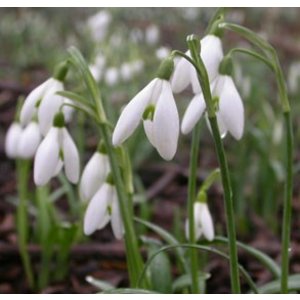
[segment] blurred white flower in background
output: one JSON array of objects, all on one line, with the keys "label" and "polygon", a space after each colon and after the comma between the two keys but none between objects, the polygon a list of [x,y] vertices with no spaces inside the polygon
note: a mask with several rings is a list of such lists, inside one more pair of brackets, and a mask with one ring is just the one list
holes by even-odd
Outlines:
[{"label": "blurred white flower in background", "polygon": [[144,61],[141,59],[136,59],[138,60],[134,60],[132,63],[131,61],[132,69],[135,75],[141,73],[144,69]]},{"label": "blurred white flower in background", "polygon": [[145,39],[147,44],[150,45],[156,45],[154,44],[158,43],[160,36],[160,32],[158,26],[157,26],[153,24],[147,27],[145,33]]},{"label": "blurred white flower in background", "polygon": [[195,21],[198,17],[200,12],[200,8],[194,7],[188,7],[186,8],[180,8],[179,10],[182,14],[183,18],[189,21]]},{"label": "blurred white flower in background", "polygon": [[104,79],[106,84],[109,86],[114,86],[118,83],[119,79],[119,71],[118,69],[114,67],[111,67],[106,70]]},{"label": "blurred white flower in background", "polygon": [[120,68],[120,74],[122,79],[126,82],[132,79],[132,78],[134,74],[133,70],[132,65],[131,63],[123,63]]},{"label": "blurred white flower in background", "polygon": [[166,47],[161,47],[157,49],[155,55],[156,53],[156,57],[160,60],[162,60],[168,57],[171,51],[170,48]]},{"label": "blurred white flower in background", "polygon": [[21,137],[22,133],[22,126],[17,122],[13,122],[10,126],[6,134],[5,141],[5,152],[8,157],[14,159],[18,157],[18,153],[19,151],[18,147],[19,141]]},{"label": "blurred white flower in background", "polygon": [[110,13],[106,10],[102,10],[100,11],[94,15],[88,18],[87,22],[87,26],[88,26],[95,41],[101,41],[105,38],[109,24],[110,24],[112,18]]},{"label": "blurred white flower in background", "polygon": [[144,37],[143,31],[142,30],[138,28],[135,28],[131,30],[130,35],[130,40],[134,43],[138,43],[143,41]]},{"label": "blurred white flower in background", "polygon": [[290,66],[288,74],[288,84],[289,88],[292,93],[296,93],[299,89],[300,77],[300,63],[299,61],[297,62],[293,62]]},{"label": "blurred white flower in background", "polygon": [[105,56],[101,53],[98,53],[95,59],[95,63],[89,66],[90,70],[96,81],[100,81],[102,78],[105,70],[106,60]]}]

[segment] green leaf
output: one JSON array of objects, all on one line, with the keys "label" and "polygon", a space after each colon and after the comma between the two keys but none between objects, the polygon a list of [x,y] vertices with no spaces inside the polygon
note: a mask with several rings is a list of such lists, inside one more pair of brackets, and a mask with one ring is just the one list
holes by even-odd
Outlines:
[{"label": "green leaf", "polygon": [[[271,294],[280,293],[281,291],[281,280],[279,279],[266,284],[258,288],[259,293],[266,294]],[[300,274],[295,274],[288,277],[288,288],[289,292],[300,291]]]},{"label": "green leaf", "polygon": [[[176,279],[173,283],[172,285],[172,289],[173,293],[177,293],[182,291],[182,290],[191,286],[192,284],[192,279],[190,274],[185,274],[177,278]],[[203,282],[203,280],[205,280],[209,279],[211,275],[209,273],[199,272],[198,271],[199,283],[199,284]]]},{"label": "green leaf", "polygon": [[114,290],[115,288],[114,286],[107,282],[102,280],[97,279],[91,276],[86,276],[85,280],[90,284],[93,286],[97,288],[101,291],[105,292],[110,290]]},{"label": "green leaf", "polygon": [[[160,236],[170,245],[179,245],[179,241],[173,236],[168,232],[162,228],[148,221],[145,221],[139,218],[135,217],[134,220],[139,223],[142,224],[150,229],[156,233]],[[179,247],[175,249],[179,261],[182,266],[187,273],[189,272],[189,268],[187,263],[184,257],[185,257],[185,251],[181,248]]]},{"label": "green leaf", "polygon": [[[244,250],[249,254],[256,258],[259,261],[273,274],[275,278],[280,278],[281,271],[280,268],[276,262],[270,257],[261,251],[257,249],[245,244],[241,242],[237,242],[238,247]],[[225,237],[218,236],[214,239],[213,243],[220,243],[227,244],[229,240]]]},{"label": "green leaf", "polygon": [[[172,291],[172,283],[171,266],[168,255],[164,252],[161,252],[153,259],[151,264],[149,268],[150,272],[150,276],[152,284],[152,287],[154,290],[164,294],[173,292]],[[160,249],[160,248],[156,243],[152,243],[149,247],[149,257],[151,257],[156,251]]]}]

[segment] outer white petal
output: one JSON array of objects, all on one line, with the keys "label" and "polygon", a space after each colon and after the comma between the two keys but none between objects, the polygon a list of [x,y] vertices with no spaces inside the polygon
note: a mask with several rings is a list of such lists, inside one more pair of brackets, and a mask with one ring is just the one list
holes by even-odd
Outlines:
[{"label": "outer white petal", "polygon": [[220,38],[214,35],[206,35],[201,41],[201,57],[207,70],[210,82],[211,81],[213,81],[217,76],[220,63],[223,58],[223,54],[222,45]]},{"label": "outer white petal", "polygon": [[44,136],[48,131],[52,125],[54,116],[58,112],[60,107],[63,103],[64,99],[62,96],[54,94],[58,91],[62,91],[63,89],[63,85],[61,82],[57,81],[47,93],[41,102],[41,103],[38,109],[38,119],[41,132]]},{"label": "outer white petal", "polygon": [[[194,230],[195,236],[195,240],[199,240],[199,239],[201,236],[203,232],[202,231],[201,227],[196,224],[196,219],[195,221],[195,225]],[[185,235],[187,240],[190,240],[189,235],[189,221],[190,220],[186,219],[185,226]]]},{"label": "outer white petal", "polygon": [[59,145],[60,133],[58,128],[52,127],[38,148],[35,158],[34,165],[34,181],[37,186],[44,185],[52,178],[58,164],[59,160],[59,149],[60,149]]},{"label": "outer white petal", "polygon": [[154,88],[158,79],[154,79],[129,102],[122,112],[114,130],[113,135],[112,141],[114,146],[117,146],[121,144],[132,134],[139,124],[142,117],[144,111],[151,99]]},{"label": "outer white petal", "polygon": [[56,177],[61,171],[63,166],[63,162],[60,158],[55,169],[54,173],[52,177]]},{"label": "outer white petal", "polygon": [[[172,89],[174,93],[179,93],[185,89],[190,83],[190,74],[193,67],[191,65],[185,58],[181,58],[176,64],[175,67],[171,80]],[[185,54],[189,56],[190,56],[190,52],[188,50]]]},{"label": "outer white petal", "polygon": [[214,238],[214,230],[213,221],[207,205],[206,203],[198,203],[201,205],[201,209],[199,209],[200,216],[199,217],[199,221],[200,221],[204,236],[205,236],[207,240],[212,241]]},{"label": "outer white petal", "polygon": [[[227,128],[224,123],[224,121],[223,121],[221,116],[220,115],[218,111],[216,114],[218,127],[219,129],[220,135],[222,139],[226,137],[227,133]],[[207,126],[211,134],[212,134],[212,131],[208,117],[207,113],[206,115],[205,113],[205,117],[207,125]]]},{"label": "outer white petal", "polygon": [[24,130],[21,136],[19,141],[18,148],[19,157],[26,159],[32,158],[35,154],[38,147],[41,141],[41,135],[38,124],[35,122],[30,122]]},{"label": "outer white petal", "polygon": [[61,147],[63,151],[64,163],[64,167],[66,175],[70,182],[74,183],[74,184],[78,182],[79,178],[80,166],[79,154],[76,146],[73,140],[68,132],[66,128],[62,128],[63,133],[63,137],[61,143]]},{"label": "outer white petal", "polygon": [[171,160],[174,156],[176,152],[179,134],[179,118],[177,109],[174,98],[172,92],[171,87],[169,82],[164,80],[161,94],[157,103],[156,108],[154,113],[153,124],[154,142],[155,140],[156,147],[160,155],[166,160]]},{"label": "outer white petal", "polygon": [[235,139],[239,140],[242,136],[244,128],[244,109],[242,101],[240,96],[237,90],[231,77],[226,76],[225,81],[222,92],[221,91],[219,106],[220,110],[219,111],[223,121],[226,127]]},{"label": "outer white petal", "polygon": [[187,134],[192,130],[203,114],[204,111],[206,107],[202,92],[201,94],[196,94],[189,104],[182,119],[181,130],[183,134]]},{"label": "outer white petal", "polygon": [[[71,121],[74,110],[72,107],[64,105],[62,110],[64,114],[65,119],[65,123],[66,121],[67,123]],[[73,101],[67,98],[63,98],[63,102],[69,104],[74,104]]]},{"label": "outer white petal", "polygon": [[96,151],[86,165],[83,171],[80,183],[80,194],[83,201],[90,200],[104,182],[108,173],[108,159],[107,155],[102,154]]},{"label": "outer white petal", "polygon": [[16,122],[12,123],[7,132],[5,139],[5,149],[6,155],[10,158],[14,158],[18,157],[18,146],[22,132],[22,128],[20,124]]},{"label": "outer white petal", "polygon": [[112,208],[111,206],[112,211],[111,220],[111,224],[114,235],[116,239],[122,239],[124,232],[123,222],[122,219],[120,211],[117,196],[115,188],[114,190],[114,194],[112,204]]},{"label": "outer white petal", "polygon": [[97,230],[102,223],[107,213],[108,206],[112,196],[113,191],[113,187],[109,184],[105,183],[101,187],[91,200],[87,208],[84,219],[84,232],[87,236],[88,235],[92,234],[95,230]]},{"label": "outer white petal", "polygon": [[144,122],[143,120],[143,124],[146,135],[151,144],[155,147],[156,147],[155,139],[154,138],[153,125],[153,121],[149,120],[145,120]]},{"label": "outer white petal", "polygon": [[23,126],[27,125],[31,120],[36,110],[36,105],[38,101],[42,98],[45,92],[51,83],[52,82],[52,78],[50,78],[30,92],[30,93],[25,100],[25,101],[20,113],[20,121]]}]

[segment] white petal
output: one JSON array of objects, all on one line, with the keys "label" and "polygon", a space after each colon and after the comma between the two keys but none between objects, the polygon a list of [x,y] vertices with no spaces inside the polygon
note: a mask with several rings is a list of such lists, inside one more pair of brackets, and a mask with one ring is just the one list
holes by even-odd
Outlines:
[{"label": "white petal", "polygon": [[114,146],[117,146],[121,144],[132,134],[139,124],[145,109],[150,101],[152,96],[153,90],[158,79],[154,79],[130,101],[124,109],[121,114],[114,130],[113,135],[112,141]]},{"label": "white petal", "polygon": [[202,93],[202,91],[199,81],[197,73],[194,67],[193,66],[190,70],[190,75],[189,73],[190,79],[190,80],[192,87],[193,93],[196,94]]},{"label": "white petal", "polygon": [[99,228],[99,226],[103,223],[103,219],[104,219],[107,213],[108,206],[112,196],[113,188],[110,184],[105,183],[101,187],[90,201],[85,214],[84,221],[84,232],[87,236],[88,235],[92,234],[95,230]]},{"label": "white petal", "polygon": [[194,96],[187,108],[183,117],[182,123],[181,126],[181,130],[183,134],[187,134],[192,130],[203,114],[204,110],[205,110],[206,106],[203,96],[203,94],[202,93]]},{"label": "white petal", "polygon": [[201,57],[206,68],[208,73],[208,75],[210,82],[214,80],[217,77],[220,63],[223,58],[223,54],[222,45],[220,38],[214,35],[206,35],[201,41]]},{"label": "white petal", "polygon": [[[220,136],[222,139],[226,137],[227,133],[227,128],[224,123],[221,116],[220,115],[218,111],[216,114],[218,127],[219,129]],[[212,130],[210,124],[207,113],[206,112],[205,117],[207,126],[211,134],[212,134]]]},{"label": "white petal", "polygon": [[92,197],[104,182],[109,171],[108,164],[109,166],[107,155],[97,152],[93,154],[93,155],[86,165],[83,171],[80,183],[80,194],[83,201],[90,200]]},{"label": "white petal", "polygon": [[[175,65],[175,67],[171,80],[172,89],[174,93],[179,93],[185,89],[186,88],[187,88],[190,83],[190,73],[193,67],[192,66],[185,58],[180,58],[178,62]],[[190,53],[188,50],[185,54],[189,56],[190,58]]]},{"label": "white petal", "polygon": [[179,133],[179,118],[177,109],[174,98],[172,92],[171,87],[169,82],[164,80],[163,85],[162,92],[157,103],[154,114],[153,123],[153,131],[155,144],[158,151],[161,156],[166,160],[171,160],[174,156],[176,152],[177,148],[178,139]]},{"label": "white petal", "polygon": [[234,138],[238,140],[242,137],[244,126],[244,109],[242,101],[240,96],[237,90],[231,77],[227,76],[224,84],[223,89],[220,95],[219,110],[220,114],[225,125]]},{"label": "white petal", "polygon": [[[64,114],[65,120],[65,122],[69,123],[71,121],[74,110],[75,109],[69,106],[65,105],[64,105],[62,110]],[[73,101],[67,98],[63,98],[63,102],[67,104],[74,104]]]},{"label": "white petal", "polygon": [[68,132],[66,128],[62,128],[63,132],[62,146],[64,161],[64,167],[66,175],[70,182],[74,183],[74,184],[78,182],[79,178],[80,166],[79,154],[76,146],[72,138]]},{"label": "white petal", "polygon": [[[196,242],[201,236],[203,232],[202,231],[201,227],[196,225],[196,219],[195,221],[195,225],[194,230],[195,238]],[[185,226],[185,235],[187,240],[190,240],[189,235],[190,237],[189,232],[189,221],[190,220],[186,219]]]},{"label": "white petal", "polygon": [[18,157],[18,146],[22,132],[22,128],[20,124],[16,122],[12,123],[7,132],[5,139],[5,149],[6,155],[10,158],[14,158]]},{"label": "white petal", "polygon": [[52,178],[57,166],[59,159],[59,149],[60,149],[59,145],[60,133],[58,128],[52,127],[40,145],[37,150],[34,163],[34,181],[37,186],[44,185]]},{"label": "white petal", "polygon": [[207,205],[206,203],[199,203],[201,206],[200,212],[200,216],[199,218],[203,232],[203,233],[207,240],[212,241],[214,238],[214,228],[212,218]]},{"label": "white petal", "polygon": [[59,110],[59,109],[63,103],[64,99],[62,96],[54,94],[58,91],[60,91],[63,89],[56,89],[57,87],[54,89],[52,89],[52,92],[47,94],[43,99],[38,109],[38,119],[41,132],[44,136],[48,131],[53,124],[53,119],[55,115]]},{"label": "white petal", "polygon": [[25,159],[33,158],[39,145],[41,141],[41,136],[38,124],[35,122],[30,122],[24,130],[21,136],[19,141],[18,148],[19,157],[21,157]]},{"label": "white petal", "polygon": [[120,211],[117,196],[115,188],[114,190],[114,195],[112,203],[112,207],[111,224],[114,235],[116,239],[122,239],[124,232],[123,222],[122,219]]},{"label": "white petal", "polygon": [[36,111],[36,105],[38,101],[42,98],[45,92],[51,83],[52,82],[52,78],[50,78],[30,92],[30,93],[25,100],[20,113],[20,121],[23,126],[27,125],[30,122]]},{"label": "white petal", "polygon": [[52,177],[56,177],[61,171],[63,166],[63,162],[60,158],[55,169],[54,173]]},{"label": "white petal", "polygon": [[155,141],[154,138],[153,125],[153,121],[149,120],[145,120],[144,122],[143,120],[143,124],[146,135],[151,144],[155,147],[156,147]]}]

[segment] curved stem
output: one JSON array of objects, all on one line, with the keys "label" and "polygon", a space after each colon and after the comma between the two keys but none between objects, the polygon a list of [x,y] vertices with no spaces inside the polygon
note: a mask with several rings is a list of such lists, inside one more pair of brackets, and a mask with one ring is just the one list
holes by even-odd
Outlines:
[{"label": "curved stem", "polygon": [[[190,159],[189,171],[188,190],[188,209],[189,231],[189,239],[192,244],[196,243],[195,230],[194,209],[194,205],[196,194],[197,169],[198,165],[199,142],[200,140],[200,121],[198,123],[193,131],[192,140]],[[190,261],[192,281],[192,293],[199,293],[198,268],[199,268],[197,251],[194,249],[190,249],[189,253],[190,255]]]},{"label": "curved stem", "polygon": [[230,263],[231,287],[233,293],[240,293],[240,287],[238,267],[238,261],[236,241],[235,219],[234,215],[232,193],[230,179],[226,157],[217,122],[216,115],[213,103],[207,71],[201,58],[197,47],[198,39],[191,35],[188,39],[188,45],[194,61],[198,66],[200,73],[198,71],[198,77],[203,93],[204,98],[206,103],[206,107],[210,124],[211,126],[216,150],[221,172],[222,181],[224,192],[225,209],[227,230],[229,241]]},{"label": "curved stem", "polygon": [[[165,246],[160,249],[151,256],[146,263],[142,272],[139,278],[138,282],[142,281],[142,280],[146,273],[147,269],[155,257],[160,253],[171,249],[182,248],[188,248],[193,249],[200,250],[213,253],[218,255],[230,261],[230,257],[221,251],[215,248],[208,246],[193,244],[180,244],[176,245],[173,245]],[[254,283],[252,279],[248,273],[244,268],[244,267],[238,264],[238,267],[247,282],[253,291],[257,294],[259,293],[255,283]]]}]

